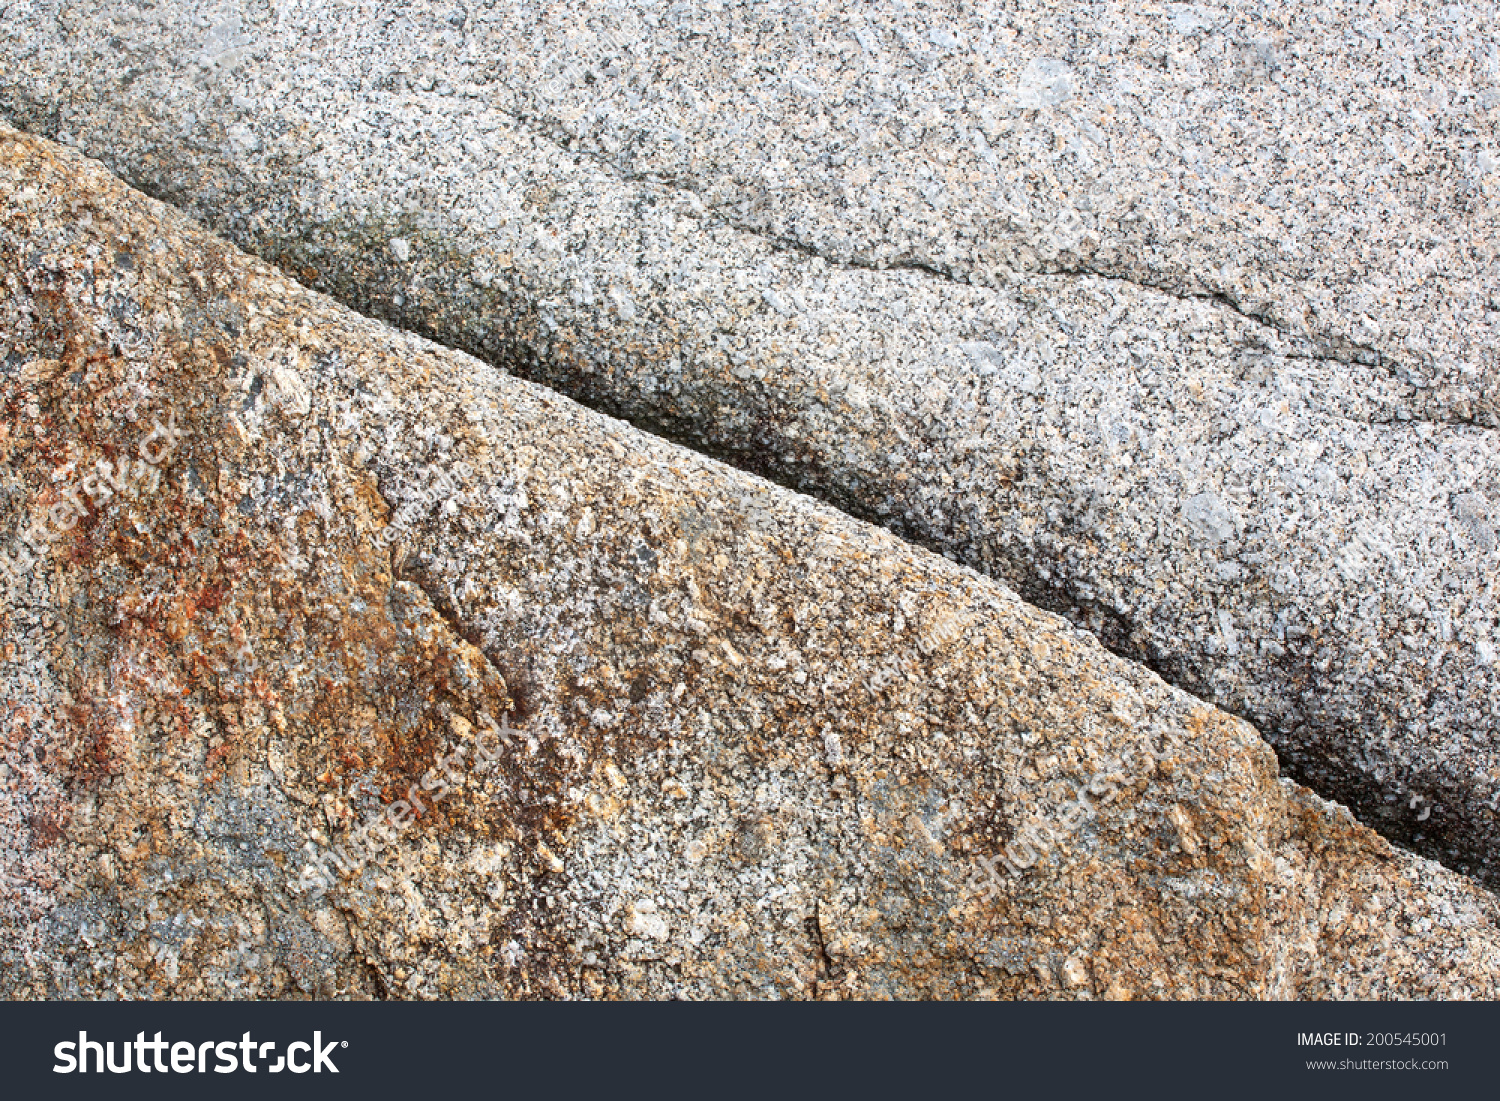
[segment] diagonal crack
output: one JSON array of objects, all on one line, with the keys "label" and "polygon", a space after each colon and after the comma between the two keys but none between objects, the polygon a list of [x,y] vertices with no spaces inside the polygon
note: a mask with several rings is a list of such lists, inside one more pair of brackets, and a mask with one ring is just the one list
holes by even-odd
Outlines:
[{"label": "diagonal crack", "polygon": [[[882,262],[853,255],[834,255],[807,241],[785,234],[777,234],[726,213],[727,203],[709,204],[698,189],[680,177],[631,171],[620,163],[620,159],[577,144],[560,124],[521,111],[497,106],[495,110],[529,133],[549,142],[562,152],[587,159],[621,182],[689,195],[723,226],[764,243],[777,252],[804,255],[843,270],[880,271],[912,271],[965,288],[978,287],[965,275],[940,263],[912,256]],[[1312,348],[1312,354],[1282,353],[1285,358],[1383,368],[1396,380],[1404,383],[1412,372],[1410,366],[1373,346],[1358,344],[1339,338],[1292,331],[1270,315],[1249,308],[1224,291],[1183,289],[1165,278],[1152,280],[1081,265],[1056,267],[1032,273],[1011,270],[1009,282],[1025,284],[1028,276],[1092,278],[1118,283],[1183,302],[1206,302],[1222,307],[1248,322],[1286,339],[1301,341]],[[1492,429],[1498,426],[1476,415],[1427,416],[1414,413],[1409,417],[1359,421],[1346,417],[1334,417],[1382,428],[1424,423],[1442,427],[1466,427]]]},{"label": "diagonal crack", "polygon": [[[482,633],[464,622],[449,597],[426,569],[410,560],[398,543],[388,547],[392,580],[409,582],[420,589],[436,614],[446,623],[453,636],[471,645],[481,656],[490,670],[506,688],[507,695],[516,687],[513,683],[514,678],[506,676],[496,659],[485,645]],[[377,493],[394,517],[399,511],[381,486],[379,476],[372,474]]]}]

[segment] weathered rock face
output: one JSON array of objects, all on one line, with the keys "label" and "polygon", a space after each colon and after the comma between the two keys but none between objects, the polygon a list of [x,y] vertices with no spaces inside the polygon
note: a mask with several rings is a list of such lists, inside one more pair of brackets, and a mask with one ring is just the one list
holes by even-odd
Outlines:
[{"label": "weathered rock face", "polygon": [[5,431],[4,767],[0,995],[389,996],[1484,996],[1500,995],[1500,911],[1489,892],[1384,840],[1278,775],[1272,753],[1251,727],[1192,698],[989,580],[790,492],[678,448],[475,361],[336,307],[51,143],[0,129],[0,343]]},{"label": "weathered rock face", "polygon": [[292,273],[352,304],[826,500],[997,577],[1191,691],[1258,724],[1291,771],[1386,833],[1452,865],[1500,882],[1500,549],[1495,215],[1500,189],[1495,28],[1460,6],[1113,6],[1022,14],[956,4],[937,14],[689,5],[658,12],[576,2],[526,23],[526,8],[377,3],[330,18],[321,5],[88,4],[15,3],[0,31],[0,107],[30,129],[65,138]]}]

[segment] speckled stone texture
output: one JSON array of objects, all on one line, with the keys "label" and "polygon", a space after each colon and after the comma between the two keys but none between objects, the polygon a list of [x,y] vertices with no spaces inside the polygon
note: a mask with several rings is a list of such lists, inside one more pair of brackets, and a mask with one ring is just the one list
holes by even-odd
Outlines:
[{"label": "speckled stone texture", "polygon": [[[0,128],[0,401],[4,417],[3,764],[0,773],[0,996],[1285,997],[1500,997],[1500,908],[1489,891],[1401,849],[1277,774],[1273,753],[1250,726],[1185,694],[990,580],[804,497],[682,449],[457,353],[363,318],[298,285],[61,147]],[[1053,822],[1083,784],[1093,803],[1022,865],[966,888],[980,859],[1011,852],[1034,820]],[[27,531],[41,553],[27,566],[14,564]]]},{"label": "speckled stone texture", "polygon": [[1500,188],[1500,37],[1490,8],[1459,3],[997,6],[993,5],[567,4],[20,3],[0,7],[0,108],[26,128],[73,143],[286,271],[352,305],[871,520],[1002,580],[1194,693],[1257,724],[1291,773],[1395,840],[1500,883],[1500,478],[1496,214]]}]

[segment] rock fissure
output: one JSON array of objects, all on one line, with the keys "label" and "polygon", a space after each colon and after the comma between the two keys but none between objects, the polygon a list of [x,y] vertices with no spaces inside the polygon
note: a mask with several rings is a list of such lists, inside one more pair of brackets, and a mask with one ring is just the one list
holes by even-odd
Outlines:
[{"label": "rock fissure", "polygon": [[[876,261],[849,255],[835,255],[804,240],[767,230],[723,214],[742,202],[728,199],[713,207],[706,203],[700,190],[678,179],[628,171],[616,161],[593,150],[580,150],[568,141],[565,131],[539,124],[538,118],[501,108],[503,114],[566,153],[585,156],[623,183],[648,186],[691,196],[723,225],[778,250],[816,259],[832,267],[875,272],[912,271],[958,286],[983,288],[968,275],[916,257]],[[1092,278],[1117,282],[1183,302],[1200,301],[1222,306],[1244,320],[1289,339],[1305,341],[1311,346],[1309,352],[1281,351],[1284,358],[1385,368],[1398,381],[1405,381],[1411,369],[1374,347],[1332,342],[1330,337],[1296,333],[1266,314],[1250,310],[1222,291],[1191,291],[1162,280],[1141,279],[1120,271],[1085,267],[1056,266],[1039,269],[1036,275]],[[1413,424],[1497,430],[1494,420],[1478,414],[1423,415],[1419,410],[1403,417],[1361,420],[1335,413],[1329,414],[1354,423],[1391,427]],[[1028,272],[1009,270],[1006,282],[1025,285]]]}]

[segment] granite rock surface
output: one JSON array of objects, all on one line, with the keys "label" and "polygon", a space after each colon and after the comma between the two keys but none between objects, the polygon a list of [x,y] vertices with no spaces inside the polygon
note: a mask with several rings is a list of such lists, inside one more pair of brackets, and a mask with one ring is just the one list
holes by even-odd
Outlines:
[{"label": "granite rock surface", "polygon": [[991,580],[800,495],[661,440],[461,354],[357,315],[244,254],[70,150],[0,128],[0,331],[3,749],[0,771],[0,997],[357,997],[1490,997],[1500,995],[1500,907],[1469,879],[1401,850],[1287,779],[1255,729],[1164,682]]},{"label": "granite rock surface", "polygon": [[992,575],[1202,698],[1256,723],[1291,773],[1400,843],[1495,883],[1500,880],[1500,474],[1496,218],[1500,187],[1500,37],[1483,6],[1441,3],[1092,4],[1087,6],[682,4],[136,4],[17,1],[0,8],[0,109],[25,128],[68,141],[290,273],[354,306],[828,502]]}]

